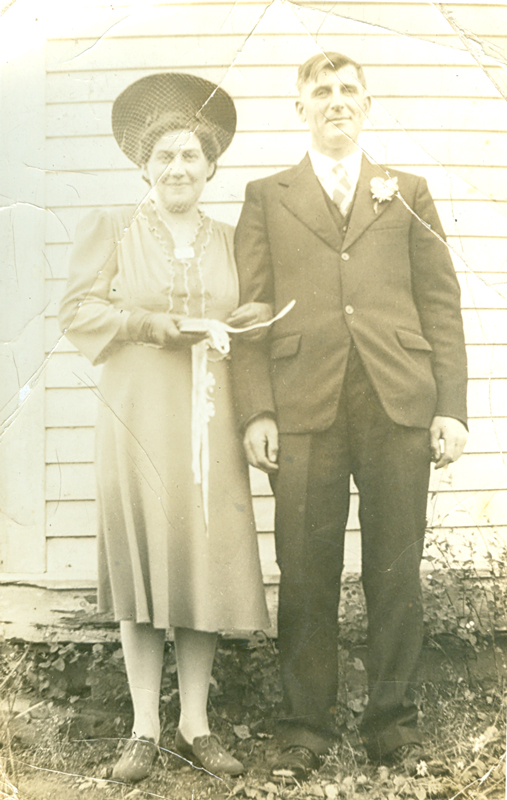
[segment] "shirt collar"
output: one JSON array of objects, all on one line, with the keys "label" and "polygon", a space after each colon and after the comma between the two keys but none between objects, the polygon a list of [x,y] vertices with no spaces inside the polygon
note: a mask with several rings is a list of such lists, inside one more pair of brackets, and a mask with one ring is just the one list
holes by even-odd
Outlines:
[{"label": "shirt collar", "polygon": [[322,183],[327,182],[332,175],[332,171],[339,162],[342,165],[346,172],[352,186],[356,186],[360,173],[362,157],[362,152],[359,148],[353,153],[345,157],[341,161],[337,161],[328,156],[310,148],[308,152],[315,174]]}]

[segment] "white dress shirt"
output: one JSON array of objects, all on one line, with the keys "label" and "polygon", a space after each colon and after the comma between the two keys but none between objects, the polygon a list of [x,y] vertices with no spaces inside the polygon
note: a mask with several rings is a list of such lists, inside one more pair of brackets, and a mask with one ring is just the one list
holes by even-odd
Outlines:
[{"label": "white dress shirt", "polygon": [[314,171],[319,181],[330,198],[333,199],[333,194],[336,187],[336,174],[335,169],[337,165],[341,165],[345,171],[349,180],[351,186],[346,198],[345,205],[349,208],[354,195],[359,177],[361,166],[362,156],[362,152],[359,148],[353,153],[347,156],[340,161],[336,161],[330,157],[310,148],[308,152],[312,165]]}]

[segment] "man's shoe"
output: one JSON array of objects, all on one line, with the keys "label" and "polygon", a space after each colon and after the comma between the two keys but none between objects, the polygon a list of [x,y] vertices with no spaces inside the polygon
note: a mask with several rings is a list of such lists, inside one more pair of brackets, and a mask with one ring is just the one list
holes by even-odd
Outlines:
[{"label": "man's shoe", "polygon": [[319,758],[313,751],[306,747],[298,745],[292,745],[284,750],[278,760],[271,769],[271,777],[278,781],[283,781],[287,783],[292,783],[305,781],[309,777],[311,772],[319,768],[321,762]]},{"label": "man's shoe", "polygon": [[208,773],[236,776],[244,772],[244,765],[229,753],[222,745],[215,733],[194,738],[192,744],[186,741],[178,728],[175,738],[174,746],[177,753],[198,767],[203,767]]},{"label": "man's shoe", "polygon": [[152,739],[145,739],[131,738],[126,743],[121,756],[114,768],[112,774],[112,780],[128,783],[134,783],[142,780],[147,777],[156,758],[159,754],[159,748]]}]

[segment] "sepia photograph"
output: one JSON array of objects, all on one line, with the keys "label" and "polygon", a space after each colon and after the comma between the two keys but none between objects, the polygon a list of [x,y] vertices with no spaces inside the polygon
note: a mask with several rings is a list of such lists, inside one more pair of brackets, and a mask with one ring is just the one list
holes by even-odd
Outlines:
[{"label": "sepia photograph", "polygon": [[1,0],[0,10],[0,797],[22,800],[145,799],[502,800],[506,797],[507,539],[507,8],[505,1],[353,0],[122,0],[117,4],[88,0]]}]

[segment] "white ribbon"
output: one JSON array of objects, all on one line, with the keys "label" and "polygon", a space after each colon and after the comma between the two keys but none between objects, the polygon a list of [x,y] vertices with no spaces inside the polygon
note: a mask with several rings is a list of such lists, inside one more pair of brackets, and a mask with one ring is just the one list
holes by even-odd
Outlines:
[{"label": "white ribbon", "polygon": [[[203,510],[207,536],[209,520],[209,440],[208,422],[214,414],[212,394],[215,381],[212,373],[208,371],[208,350],[213,349],[225,357],[230,351],[230,333],[239,333],[269,326],[287,314],[295,305],[294,299],[269,321],[255,324],[242,328],[234,328],[218,320],[198,318],[199,327],[205,322],[208,337],[192,346],[192,419],[191,423],[192,469],[195,483],[202,486]],[[188,324],[191,320],[185,320]]]}]

